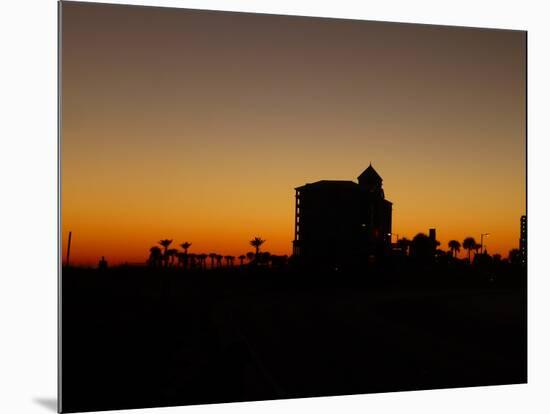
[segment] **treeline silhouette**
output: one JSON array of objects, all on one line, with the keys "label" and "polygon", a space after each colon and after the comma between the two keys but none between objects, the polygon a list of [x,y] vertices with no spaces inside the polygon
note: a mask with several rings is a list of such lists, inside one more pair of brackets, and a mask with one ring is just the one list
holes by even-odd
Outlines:
[{"label": "treeline silhouette", "polygon": [[[482,261],[500,263],[504,263],[521,264],[520,250],[515,248],[510,250],[507,258],[504,258],[499,254],[488,255],[486,248],[482,251],[484,246],[477,242],[474,237],[469,236],[464,239],[462,243],[454,239],[447,242],[448,250],[443,250],[439,248],[440,242],[432,239],[424,233],[419,233],[411,240],[404,238],[399,239],[395,244],[403,255],[420,258],[433,259],[440,261],[447,261],[451,259],[461,260],[468,263],[472,262],[471,252],[474,252],[473,262]],[[468,252],[467,258],[461,259],[458,258],[461,248]]]},{"label": "treeline silhouette", "polygon": [[202,270],[220,268],[224,267],[231,268],[237,265],[234,261],[238,260],[238,265],[242,267],[246,264],[258,266],[272,266],[276,267],[286,265],[288,260],[288,255],[274,255],[267,251],[263,252],[259,250],[266,241],[260,237],[255,237],[248,243],[255,248],[255,252],[250,251],[237,257],[230,255],[224,255],[216,253],[189,253],[189,249],[193,244],[187,241],[179,245],[184,251],[173,248],[168,248],[173,244],[173,239],[162,239],[157,243],[162,247],[156,246],[152,246],[149,250],[149,256],[146,262],[147,265],[154,268],[171,267],[180,268],[184,270]]},{"label": "treeline silhouette", "polygon": [[[163,239],[149,249],[149,255],[145,265],[155,268],[176,268],[186,270],[199,270],[241,267],[246,265],[255,266],[268,266],[281,268],[300,260],[296,257],[285,255],[274,255],[267,251],[260,250],[265,240],[257,236],[248,242],[256,250],[247,252],[236,257],[231,255],[224,255],[213,252],[209,253],[189,253],[192,243],[187,241],[180,244],[181,250],[169,247],[173,244],[173,239]],[[499,254],[488,255],[486,248],[482,251],[483,246],[470,236],[466,237],[462,243],[454,239],[447,242],[448,250],[439,249],[440,242],[432,239],[424,233],[418,233],[411,240],[405,237],[399,239],[392,245],[392,249],[384,261],[399,260],[404,257],[420,261],[432,261],[442,263],[450,263],[457,262],[488,265],[493,264],[498,266],[507,264],[518,265],[522,263],[520,250],[515,248],[510,251],[506,259]],[[108,266],[106,259],[102,256],[97,267],[104,269]],[[458,255],[462,249],[468,252],[467,257],[460,259]],[[472,252],[475,253],[472,261]]]}]

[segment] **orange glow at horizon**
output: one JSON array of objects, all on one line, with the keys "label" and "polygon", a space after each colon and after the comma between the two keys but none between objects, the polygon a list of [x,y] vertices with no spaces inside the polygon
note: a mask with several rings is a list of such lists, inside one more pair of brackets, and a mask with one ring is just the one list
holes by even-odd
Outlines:
[{"label": "orange glow at horizon", "polygon": [[248,241],[257,235],[267,240],[262,249],[273,254],[291,254],[294,231],[294,187],[324,179],[354,180],[371,162],[382,178],[386,198],[393,202],[393,233],[409,239],[433,227],[444,251],[449,240],[472,236],[479,242],[481,232],[491,234],[483,241],[489,253],[505,256],[519,244],[520,217],[526,210],[525,116],[525,33],[521,32],[227,13],[63,2],[62,23],[62,140],[61,153],[63,262],[68,232],[72,231],[71,264],[95,265],[102,255],[112,264],[146,261],[150,247],[167,238],[175,240],[171,248],[189,240],[191,253],[215,253],[237,256],[254,250]]}]

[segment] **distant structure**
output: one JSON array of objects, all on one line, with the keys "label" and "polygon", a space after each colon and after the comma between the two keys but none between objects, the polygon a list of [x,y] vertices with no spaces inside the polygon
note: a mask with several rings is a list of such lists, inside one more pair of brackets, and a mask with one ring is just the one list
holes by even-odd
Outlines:
[{"label": "distant structure", "polygon": [[431,252],[432,256],[434,256],[436,252],[437,248],[436,231],[436,229],[434,228],[430,228],[429,231],[429,237],[431,244]]},{"label": "distant structure", "polygon": [[520,258],[522,265],[525,265],[527,262],[527,219],[526,215],[522,215],[520,221],[520,238],[519,242]]},{"label": "distant structure", "polygon": [[102,256],[98,263],[98,269],[103,270],[108,268],[108,262],[106,261],[104,256]]},{"label": "distant structure", "polygon": [[293,252],[295,256],[331,265],[346,264],[379,258],[391,251],[392,209],[392,203],[385,198],[380,175],[370,166],[358,176],[358,182],[348,181],[322,180],[295,188],[296,193],[295,216],[295,237],[293,243]]}]

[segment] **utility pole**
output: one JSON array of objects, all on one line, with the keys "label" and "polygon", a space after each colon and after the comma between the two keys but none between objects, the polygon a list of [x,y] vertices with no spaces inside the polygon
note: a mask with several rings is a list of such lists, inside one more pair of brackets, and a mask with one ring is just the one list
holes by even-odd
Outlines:
[{"label": "utility pole", "polygon": [[481,252],[483,255],[483,249],[484,251],[483,246],[484,248],[483,244],[483,240],[484,236],[489,236],[490,233],[482,233],[481,236]]}]

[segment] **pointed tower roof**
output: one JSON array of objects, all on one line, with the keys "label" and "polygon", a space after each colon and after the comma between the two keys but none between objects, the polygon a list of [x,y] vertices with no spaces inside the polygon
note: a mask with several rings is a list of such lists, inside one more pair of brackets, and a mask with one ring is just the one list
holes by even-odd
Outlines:
[{"label": "pointed tower roof", "polygon": [[373,168],[371,163],[370,162],[368,168],[361,173],[358,178],[359,183],[360,182],[371,182],[369,183],[377,182],[381,182],[382,180],[381,176],[377,173],[375,169]]}]

